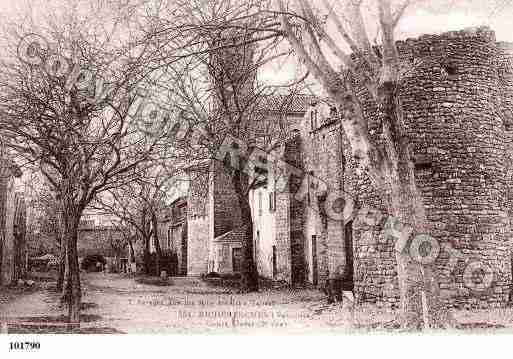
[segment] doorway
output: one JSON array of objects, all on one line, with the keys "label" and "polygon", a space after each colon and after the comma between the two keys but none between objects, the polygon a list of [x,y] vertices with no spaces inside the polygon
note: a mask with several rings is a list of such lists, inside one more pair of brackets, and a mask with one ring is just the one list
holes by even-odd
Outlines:
[{"label": "doorway", "polygon": [[351,221],[346,224],[345,229],[345,251],[346,267],[344,275],[344,290],[354,290],[354,270],[353,247],[353,222]]},{"label": "doorway", "polygon": [[277,252],[276,247],[274,244],[272,247],[272,275],[273,279],[276,279],[277,273]]},{"label": "doorway", "polygon": [[242,270],[242,248],[232,248],[232,268],[233,272],[241,272]]}]

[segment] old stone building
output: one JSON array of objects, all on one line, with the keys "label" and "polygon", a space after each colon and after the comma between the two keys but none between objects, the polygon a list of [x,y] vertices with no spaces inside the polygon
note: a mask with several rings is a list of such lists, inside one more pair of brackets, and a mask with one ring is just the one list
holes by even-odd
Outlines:
[{"label": "old stone building", "polygon": [[[205,160],[190,166],[188,170],[190,181],[187,212],[188,264],[188,275],[199,275],[214,271],[220,273],[231,273],[240,271],[242,263],[242,243],[245,227],[241,220],[238,200],[230,177],[223,163],[216,160]],[[263,143],[275,126],[271,124],[281,118],[287,127],[283,132],[289,133],[295,128],[299,128],[302,120],[312,101],[312,96],[301,95],[289,98],[285,96],[270,96],[265,99],[265,115],[254,129],[255,143]]]},{"label": "old stone building", "polygon": [[[428,217],[434,228],[432,235],[442,246],[447,245],[459,253],[457,264],[453,265],[450,251],[442,250],[436,261],[439,270],[442,295],[446,301],[455,306],[497,307],[507,304],[511,283],[511,262],[512,136],[512,45],[496,42],[494,32],[485,27],[422,37],[399,42],[397,46],[404,61],[416,62],[417,66],[406,78],[401,95],[409,134],[413,140],[417,183],[423,195]],[[257,232],[255,236],[260,252],[259,264],[263,274],[270,274],[269,268],[274,268],[272,277],[294,282],[294,277],[313,283],[323,282],[326,273],[343,269],[343,275],[353,277],[357,299],[387,306],[397,306],[399,297],[393,239],[382,237],[383,221],[370,226],[359,214],[345,226],[339,221],[330,222],[323,214],[322,198],[303,190],[298,193],[287,188],[285,192],[274,194],[271,180],[262,188],[256,189],[253,201],[259,209],[261,198],[275,198],[275,213],[268,218],[255,214]],[[282,146],[280,155],[308,175],[328,186],[328,193],[342,190],[341,199],[348,195],[356,201],[356,207],[376,209],[383,213],[384,209],[365,175],[356,170],[336,112],[329,104],[320,102],[309,110],[301,131]],[[372,133],[379,137],[379,112],[369,103],[364,103]],[[480,281],[489,273],[493,279],[485,289],[477,291],[469,282]],[[262,239],[262,232],[274,239]]]},{"label": "old stone building", "polygon": [[[305,115],[299,127],[269,153],[268,173],[266,180],[258,182],[250,193],[254,221],[255,253],[260,274],[265,277],[285,281],[294,285],[304,285],[308,283],[315,285],[323,285],[329,273],[335,274],[344,262],[348,264],[348,269],[352,268],[352,246],[346,246],[343,233],[346,229],[341,221],[326,215],[325,211],[326,191],[343,190],[344,163],[342,131],[338,120],[330,118],[331,105],[314,101]],[[350,244],[350,235],[346,238]]]},{"label": "old stone building", "polygon": [[128,249],[126,241],[120,228],[109,224],[104,224],[98,223],[94,220],[82,220],[79,226],[77,245],[78,254],[80,264],[86,256],[100,255],[105,259],[107,266],[113,270],[118,270],[122,266],[122,262],[126,261]]},{"label": "old stone building", "polygon": [[[413,142],[416,176],[433,230],[431,234],[442,247],[436,260],[443,298],[453,306],[498,307],[508,302],[512,280],[511,257],[511,228],[513,188],[513,45],[496,42],[494,32],[487,28],[475,28],[397,42],[402,60],[415,66],[405,77],[401,94],[408,132]],[[394,239],[382,236],[386,213],[368,178],[354,164],[336,109],[327,102],[305,97],[301,107],[288,122],[287,135],[271,148],[265,148],[269,154],[265,178],[256,182],[249,194],[253,218],[255,254],[259,275],[295,285],[323,285],[329,275],[341,275],[353,284],[357,301],[373,302],[381,306],[397,306],[399,301]],[[212,271],[231,272],[239,270],[243,228],[234,191],[222,165],[213,160],[194,165],[187,210],[188,274],[196,275]],[[348,197],[355,201],[355,208],[374,210],[385,215],[375,224],[356,210],[347,223],[327,213],[327,209],[340,214]],[[362,99],[372,136],[380,137],[380,114],[361,90]],[[491,273],[493,280],[482,290],[476,290],[468,282],[478,282]],[[284,162],[291,177],[281,174]],[[454,263],[454,253],[443,248],[453,248],[458,254]]]},{"label": "old stone building", "polygon": [[177,263],[176,269],[174,275],[187,275],[187,247],[188,243],[187,236],[187,201],[185,197],[179,197],[170,204],[161,210],[158,217],[158,236],[161,250],[165,253],[173,254],[176,255]]},{"label": "old stone building", "polygon": [[[511,233],[509,212],[511,207],[511,131],[512,109],[511,74],[513,70],[511,45],[496,42],[494,32],[487,28],[478,28],[435,35],[430,35],[397,43],[403,59],[420,59],[420,65],[406,80],[401,96],[409,133],[415,145],[416,171],[417,183],[423,195],[428,217],[435,227],[431,234],[442,244],[449,245],[462,255],[454,269],[448,251],[441,251],[436,263],[439,270],[442,295],[447,301],[456,306],[498,307],[507,303],[511,284]],[[356,219],[354,231],[357,287],[362,296],[366,295],[379,303],[390,304],[397,303],[398,296],[392,240],[368,233],[376,233],[376,228],[369,228]],[[360,177],[348,182],[348,192],[357,194],[360,202],[379,207],[365,177]],[[470,263],[478,263],[481,271],[492,273],[493,281],[486,290],[477,292],[467,282],[472,274]]]}]

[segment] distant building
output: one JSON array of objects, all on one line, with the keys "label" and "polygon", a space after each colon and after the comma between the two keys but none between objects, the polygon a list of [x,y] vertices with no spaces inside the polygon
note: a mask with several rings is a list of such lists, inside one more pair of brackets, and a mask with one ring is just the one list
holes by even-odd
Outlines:
[{"label": "distant building", "polygon": [[105,258],[109,265],[118,268],[126,264],[126,259],[128,256],[128,245],[125,240],[121,229],[112,225],[96,225],[95,220],[85,220],[80,223],[79,227],[77,245],[78,255],[81,263],[84,257],[92,255],[99,255]]},{"label": "distant building", "polygon": [[[187,274],[188,243],[187,238],[187,202],[185,197],[179,197],[168,206],[162,209],[159,214],[158,223],[158,236],[161,250],[166,254],[171,255],[171,254],[176,255],[177,262],[176,273],[170,273],[170,274],[183,276]],[[154,250],[153,242],[149,250]]]},{"label": "distant building", "polygon": [[[465,257],[452,267],[444,250],[436,260],[442,297],[448,304],[458,307],[500,307],[508,304],[512,283],[512,254],[513,181],[513,70],[512,65],[513,44],[496,43],[493,31],[487,28],[478,28],[400,41],[397,45],[401,58],[419,65],[406,79],[400,93],[408,134],[411,138],[417,184],[422,194],[428,218],[433,227],[431,235],[443,245],[450,245]],[[383,223],[370,224],[355,211],[346,223],[330,215],[327,210],[341,213],[349,196],[355,203],[355,208],[372,208],[386,214],[386,210],[366,174],[357,169],[341,124],[343,120],[335,107],[327,103],[309,99],[286,123],[289,127],[276,146],[263,148],[273,157],[280,159],[300,171],[285,181],[271,168],[262,179],[255,183],[249,194],[254,226],[254,256],[261,276],[297,285],[323,285],[328,277],[343,278],[352,283],[357,301],[375,303],[382,306],[397,306],[400,300],[393,238],[382,238]],[[228,173],[220,162],[205,161],[190,166],[191,182],[188,198],[188,275],[196,275],[213,271],[224,273],[238,272],[241,266],[244,225],[240,219],[240,210]],[[379,140],[381,128],[379,110],[363,97],[364,116],[368,116],[370,133]],[[468,284],[480,271],[492,273],[492,285],[478,293]],[[481,265],[473,272],[469,262]],[[339,192],[337,202],[329,196]]]},{"label": "distant building", "polygon": [[[227,273],[241,272],[243,257],[242,250],[246,227],[241,219],[240,208],[230,175],[224,164],[216,160],[206,160],[191,165],[188,169],[190,179],[187,217],[188,227],[188,275],[198,275],[210,272]],[[295,96],[269,96],[261,101],[265,114],[252,130],[256,145],[264,145],[271,140],[279,142],[279,137],[291,133],[300,128],[302,120],[311,104],[314,98],[305,94]]]}]

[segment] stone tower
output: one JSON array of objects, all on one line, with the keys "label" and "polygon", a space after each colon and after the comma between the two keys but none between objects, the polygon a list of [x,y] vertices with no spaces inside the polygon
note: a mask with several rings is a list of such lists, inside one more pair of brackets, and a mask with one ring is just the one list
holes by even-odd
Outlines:
[{"label": "stone tower", "polygon": [[[409,134],[413,140],[417,183],[423,195],[429,221],[433,224],[432,236],[441,244],[442,249],[436,261],[439,270],[442,294],[446,301],[457,307],[498,307],[507,303],[511,284],[511,190],[512,88],[511,45],[496,44],[494,32],[487,28],[477,28],[399,41],[397,46],[402,58],[420,64],[405,81],[401,95]],[[355,246],[355,271],[356,291],[360,299],[386,305],[397,305],[399,298],[393,240],[380,237],[378,228],[372,228],[359,222],[354,228]],[[380,209],[380,204],[364,176],[353,178],[351,188],[345,188],[359,197],[361,202]],[[455,266],[451,260],[453,256],[444,247],[449,246],[460,254]],[[477,282],[492,278],[486,288],[481,288]]]},{"label": "stone tower", "polygon": [[[243,228],[238,201],[229,173],[224,164],[214,159],[206,159],[187,168],[190,179],[187,216],[188,226],[188,274],[197,275],[213,271],[222,273],[231,272],[237,265],[231,262],[236,261],[243,239]],[[253,88],[257,71],[253,68],[253,45],[239,45],[245,42],[244,34],[236,32],[215,33],[210,43],[209,66],[210,83],[212,87],[213,101],[211,130],[221,142],[224,135],[229,134],[247,140],[246,134],[241,132],[240,126],[232,126],[236,106],[244,105],[253,95]],[[209,154],[210,158],[214,158],[214,154]]]},{"label": "stone tower", "polygon": [[[213,111],[219,116],[225,120],[231,119],[234,120],[240,112],[239,110],[251,105],[254,100],[254,89],[257,71],[254,62],[254,55],[255,49],[254,44],[247,44],[250,38],[243,30],[235,31],[223,32],[219,34],[215,34],[215,38],[210,42],[212,50],[210,54],[209,71],[215,97],[214,101],[215,105]],[[229,129],[231,135],[241,138],[247,134],[239,133],[240,128],[232,123]],[[218,125],[223,127],[224,123]]]}]

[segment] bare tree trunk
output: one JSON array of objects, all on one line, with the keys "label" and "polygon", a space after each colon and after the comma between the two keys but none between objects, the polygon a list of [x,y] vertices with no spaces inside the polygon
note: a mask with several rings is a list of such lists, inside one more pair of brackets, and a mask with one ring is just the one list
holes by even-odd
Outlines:
[{"label": "bare tree trunk", "polygon": [[[65,283],[63,291],[63,298],[68,306],[68,322],[71,324],[76,324],[80,322],[81,300],[81,292],[80,273],[78,259],[77,243],[78,235],[78,226],[80,218],[80,211],[71,211],[69,210],[63,213],[63,240],[65,243],[66,264],[65,271]],[[71,204],[70,206],[66,206],[63,208],[72,208]]]},{"label": "bare tree trunk", "polygon": [[156,275],[160,277],[161,267],[160,269],[161,255],[161,249],[158,234],[158,222],[157,217],[155,213],[153,213],[152,216],[153,236],[156,255]]},{"label": "bare tree trunk", "polygon": [[441,301],[434,260],[430,263],[424,264],[412,257],[410,249],[411,240],[419,235],[429,235],[431,229],[426,214],[422,196],[416,184],[414,166],[409,141],[406,135],[397,86],[385,86],[385,114],[388,120],[384,128],[385,145],[388,164],[388,180],[390,188],[389,192],[388,205],[389,214],[398,220],[403,229],[410,227],[411,231],[403,249],[396,252],[401,302],[401,323],[404,328],[419,330],[424,327],[443,328],[452,325],[452,318],[448,309]]},{"label": "bare tree trunk", "polygon": [[135,262],[135,253],[132,240],[129,238],[128,237],[129,253],[128,259],[129,263]]},{"label": "bare tree trunk", "polygon": [[134,263],[136,261],[135,256],[135,251],[133,245],[133,243],[130,237],[127,238],[128,244],[128,252],[129,250],[128,256],[126,272],[131,273],[132,273],[132,263]]},{"label": "bare tree trunk", "polygon": [[68,241],[68,246],[67,257],[69,269],[68,275],[69,275],[68,283],[70,290],[70,295],[68,299],[68,319],[70,323],[80,323],[81,297],[81,288],[79,268],[77,246],[77,231],[76,227],[70,230]]},{"label": "bare tree trunk", "polygon": [[143,239],[144,243],[144,247],[143,260],[144,270],[146,275],[150,275],[150,242],[151,238],[149,236],[145,235]]},{"label": "bare tree trunk", "polygon": [[233,177],[233,182],[235,190],[237,194],[241,215],[241,219],[245,226],[245,238],[243,244],[243,254],[244,258],[243,262],[242,277],[241,289],[248,292],[254,291],[258,291],[259,286],[258,281],[258,273],[255,261],[254,260],[253,235],[253,220],[251,214],[251,210],[248,196],[245,192],[242,185],[242,181],[247,179],[245,175],[242,175],[240,171],[237,171]]},{"label": "bare tree trunk", "polygon": [[64,239],[62,235],[60,235],[60,244],[59,263],[58,274],[56,287],[57,291],[62,291],[63,289],[64,280],[65,276],[66,260],[66,248]]}]

